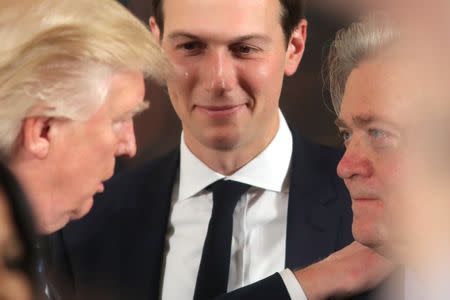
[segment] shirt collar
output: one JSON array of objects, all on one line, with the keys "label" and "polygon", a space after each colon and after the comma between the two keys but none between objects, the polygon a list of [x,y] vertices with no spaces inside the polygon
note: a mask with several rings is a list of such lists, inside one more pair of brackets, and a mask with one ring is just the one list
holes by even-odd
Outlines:
[{"label": "shirt collar", "polygon": [[286,189],[287,185],[287,176],[289,169],[292,153],[292,135],[284,117],[279,110],[280,119],[279,128],[274,138],[266,148],[252,160],[232,175],[226,176],[212,170],[192,153],[185,143],[183,134],[181,135],[180,156],[180,171],[178,200],[186,199],[195,195],[212,183],[216,181],[224,178],[248,184],[262,189],[280,192]]}]

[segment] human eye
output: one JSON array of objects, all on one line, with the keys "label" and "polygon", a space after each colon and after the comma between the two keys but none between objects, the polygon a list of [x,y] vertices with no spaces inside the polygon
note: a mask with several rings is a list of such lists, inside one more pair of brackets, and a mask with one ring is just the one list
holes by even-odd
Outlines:
[{"label": "human eye", "polygon": [[128,114],[126,115],[119,117],[121,118],[114,119],[112,123],[112,127],[115,132],[120,132],[123,128],[128,122],[132,121],[133,116],[132,114]]},{"label": "human eye", "polygon": [[205,47],[206,46],[202,43],[198,41],[187,41],[189,42],[184,42],[177,45],[176,44],[176,49],[181,51],[189,55],[194,55],[200,53]]},{"label": "human eye", "polygon": [[384,130],[376,128],[369,128],[368,131],[369,135],[373,138],[377,139],[382,138],[387,136],[387,132]]},{"label": "human eye", "polygon": [[344,128],[339,128],[339,134],[341,137],[344,145],[346,146],[350,140],[351,138],[351,132],[348,130]]},{"label": "human eye", "polygon": [[231,50],[235,56],[240,57],[245,57],[258,52],[261,50],[257,47],[246,44],[238,43],[240,44],[233,45],[231,46]]},{"label": "human eye", "polygon": [[395,136],[388,131],[384,129],[376,128],[369,128],[367,132],[371,142],[376,148],[387,148],[394,145],[395,143]]}]

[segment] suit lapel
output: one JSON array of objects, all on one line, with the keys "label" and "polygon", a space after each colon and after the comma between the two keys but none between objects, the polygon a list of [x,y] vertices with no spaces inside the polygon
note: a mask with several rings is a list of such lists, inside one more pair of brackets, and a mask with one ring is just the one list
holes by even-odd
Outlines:
[{"label": "suit lapel", "polygon": [[331,172],[335,172],[335,166],[327,166],[322,159],[321,147],[309,143],[293,133],[293,155],[291,167],[291,178],[289,194],[286,249],[286,266],[293,269],[306,266],[326,256],[334,250],[337,238],[340,220],[332,203],[336,197],[333,176]]},{"label": "suit lapel", "polygon": [[[179,151],[177,150],[161,161],[158,166],[154,166],[152,172],[152,176],[145,178],[147,184],[146,191],[137,202],[138,208],[134,208],[129,211],[138,213],[138,215],[132,214],[122,228],[122,235],[125,242],[122,242],[123,249],[121,256],[122,261],[121,272],[122,280],[139,283],[135,288],[136,292],[136,299],[159,299],[161,282],[162,266],[164,259],[164,254],[166,235],[171,206],[171,199],[173,186],[179,165]],[[134,291],[130,291],[129,295],[133,295]],[[135,232],[127,232],[132,229]]]},{"label": "suit lapel", "polygon": [[73,276],[72,281],[79,297],[83,297],[87,295],[89,299],[94,299],[96,287],[101,296],[106,295],[105,299],[159,299],[161,268],[163,259],[166,230],[170,211],[172,188],[179,164],[179,151],[176,150],[165,157],[151,162],[131,173],[118,176],[110,186],[106,186],[104,195],[99,195],[99,199],[96,199],[91,213],[78,222],[71,223],[63,229],[63,240],[66,245],[67,257],[67,271]]}]

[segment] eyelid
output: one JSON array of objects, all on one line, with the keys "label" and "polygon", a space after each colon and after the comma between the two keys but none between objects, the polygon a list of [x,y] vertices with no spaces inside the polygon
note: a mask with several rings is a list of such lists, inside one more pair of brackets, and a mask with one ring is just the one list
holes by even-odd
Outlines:
[{"label": "eyelid", "polygon": [[[338,127],[339,134],[343,141],[344,145],[346,145],[349,140],[351,136],[351,131],[347,128],[342,127]],[[348,134],[348,138],[347,136]]]},{"label": "eyelid", "polygon": [[[241,47],[242,48],[247,48],[250,50],[249,53],[256,52],[258,52],[262,50],[262,49],[256,46],[248,44],[249,43],[242,42],[230,46],[230,49],[233,51],[239,51]],[[241,52],[239,53],[244,55],[248,53],[241,53]]]},{"label": "eyelid", "polygon": [[376,134],[380,134],[380,138],[381,136],[385,137],[390,136],[390,133],[387,131],[383,129],[377,128],[370,128],[369,127],[368,132],[371,136],[374,136]]},{"label": "eyelid", "polygon": [[117,124],[121,124],[129,121],[133,119],[139,112],[130,112],[118,118],[113,120],[113,123],[117,125]]},{"label": "eyelid", "polygon": [[120,117],[112,121],[115,123],[119,123],[129,121],[127,120],[132,119],[133,115],[131,114],[127,114],[125,115]]},{"label": "eyelid", "polygon": [[[184,48],[187,45],[193,45],[195,49],[202,49],[206,48],[206,44],[205,46],[201,41],[193,40],[185,40],[187,41],[180,42],[175,45],[175,48],[178,49],[189,51],[189,50]],[[193,49],[194,50],[190,50],[191,51],[195,50]]]},{"label": "eyelid", "polygon": [[338,130],[340,134],[346,132],[350,132],[350,130],[348,128],[344,127],[338,127]]}]

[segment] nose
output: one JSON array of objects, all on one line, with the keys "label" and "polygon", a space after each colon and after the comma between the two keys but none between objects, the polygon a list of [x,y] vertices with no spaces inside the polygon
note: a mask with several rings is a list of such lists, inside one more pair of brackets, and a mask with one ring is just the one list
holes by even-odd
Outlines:
[{"label": "nose", "polygon": [[212,49],[208,55],[208,59],[206,59],[204,67],[208,72],[204,72],[205,76],[205,82],[207,91],[215,93],[220,94],[231,91],[234,87],[237,81],[236,78],[236,74],[233,59],[229,52],[223,49]]},{"label": "nose", "polygon": [[346,150],[337,167],[337,173],[339,177],[346,180],[360,177],[363,178],[370,177],[373,173],[373,166],[367,154],[365,149],[358,144],[348,143]]},{"label": "nose", "polygon": [[136,154],[136,140],[134,131],[134,127],[133,120],[130,120],[125,122],[119,136],[119,141],[116,153],[116,156],[122,156],[124,155],[130,157],[130,158],[135,156]]}]

